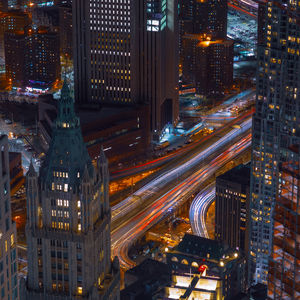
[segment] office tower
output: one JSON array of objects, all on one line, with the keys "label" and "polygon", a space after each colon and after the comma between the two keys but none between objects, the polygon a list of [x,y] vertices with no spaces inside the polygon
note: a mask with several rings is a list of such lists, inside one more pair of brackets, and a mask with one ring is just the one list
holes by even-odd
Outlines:
[{"label": "office tower", "polygon": [[183,81],[191,83],[196,87],[196,93],[204,96],[213,97],[223,96],[226,89],[232,85],[233,79],[233,42],[228,40],[212,40],[211,36],[205,34],[201,35],[197,34],[184,35],[182,39],[183,48],[182,52],[183,56],[182,61],[182,65]]},{"label": "office tower", "polygon": [[0,279],[1,277],[0,286],[0,298],[3,300],[15,300],[19,299],[18,294],[17,262],[16,239],[16,225],[12,221],[11,215],[10,192],[9,162],[8,146],[8,140],[7,136],[0,136],[0,212]]},{"label": "office tower", "polygon": [[22,87],[34,88],[43,90],[48,89],[58,80],[60,80],[60,62],[59,39],[58,33],[52,32],[47,28],[43,27],[37,28],[33,26],[32,27],[28,27],[23,31],[5,32],[5,46],[6,68],[6,77],[13,86]]},{"label": "office tower", "polygon": [[138,48],[138,53],[141,53],[141,61],[139,65],[140,83],[141,88],[139,98],[145,102],[150,104],[150,125],[154,140],[158,140],[161,132],[167,124],[173,125],[177,124],[179,111],[178,100],[178,34],[177,1],[167,0],[148,0],[143,2],[144,4],[139,13],[145,19],[140,26],[143,25],[140,34]]},{"label": "office tower", "polygon": [[190,34],[207,34],[213,37],[212,39],[227,39],[227,1],[223,0],[209,0],[205,1],[193,0],[179,0],[179,13],[180,49],[180,53],[182,56],[182,47],[184,47],[182,43],[182,39],[185,35]]},{"label": "office tower", "polygon": [[25,27],[29,25],[30,23],[29,15],[20,11],[10,11],[4,13],[0,12],[0,58],[3,58],[3,62],[5,57],[4,42],[4,36],[5,32],[23,31]]},{"label": "office tower", "polygon": [[72,59],[73,57],[72,52],[73,54],[73,49],[72,28],[72,6],[71,6],[67,3],[62,3],[59,7],[59,25],[60,47],[60,52],[64,57],[68,59]]},{"label": "office tower", "polygon": [[232,85],[233,77],[233,43],[227,40],[227,1],[221,0],[222,1],[210,0],[205,1],[189,0],[180,0],[179,27],[180,35],[179,40],[180,64],[182,72],[182,82],[192,84],[196,87],[196,93],[207,97],[223,96],[226,89]]},{"label": "office tower", "polygon": [[118,105],[149,104],[152,116],[151,129],[154,135],[159,135],[159,131],[168,123],[176,124],[178,117],[178,74],[177,37],[178,33],[177,24],[177,1],[145,0],[115,1],[107,0],[103,1],[95,0],[74,0],[73,5],[73,25],[75,96],[76,103],[84,105],[94,103],[105,105]]},{"label": "office tower", "polygon": [[108,186],[109,177],[108,166],[103,150],[99,154],[96,167],[94,167],[86,149],[81,133],[79,120],[75,114],[73,101],[68,87],[65,82],[61,94],[61,98],[58,103],[58,114],[53,130],[52,140],[43,164],[38,175],[31,165],[26,177],[27,205],[27,215],[26,232],[28,248],[28,274],[26,283],[22,281],[21,288],[23,300],[30,300],[41,299],[45,300],[82,299],[96,300],[109,299],[119,299],[119,266],[117,258],[111,263],[110,224],[111,215],[109,203]]},{"label": "office tower", "polygon": [[300,138],[296,144],[289,147],[284,147],[284,153],[279,168],[279,180],[278,193],[276,199],[274,213],[274,219],[273,246],[269,261],[268,292],[269,299],[300,299],[300,280],[299,278],[300,270],[300,196],[299,192],[300,186],[300,171],[299,167],[300,163]]},{"label": "office tower", "polygon": [[59,37],[58,33],[52,32],[46,27],[40,27],[38,28],[32,27],[30,28],[26,28],[25,33],[25,65],[26,81],[29,86],[35,86],[39,87],[47,86],[51,86],[55,81],[60,80],[60,60]]},{"label": "office tower", "polygon": [[250,166],[240,165],[233,169],[216,178],[216,195],[215,218],[215,236],[216,240],[220,240],[234,249],[238,249],[242,251],[246,254],[248,253],[248,241],[249,243],[248,234],[248,226],[250,194]]},{"label": "office tower", "polygon": [[24,49],[25,45],[24,32],[16,31],[14,32],[6,32],[4,36],[5,52],[5,68],[7,81],[13,86],[21,86],[25,85],[25,81],[26,75],[24,71],[25,64],[24,57]]},{"label": "office tower", "polygon": [[249,266],[249,278],[252,283],[262,283],[267,284],[268,270],[268,260],[273,248],[272,242],[274,222],[273,216],[276,196],[279,192],[278,182],[279,166],[285,159],[286,152],[289,146],[298,143],[300,119],[299,94],[299,53],[300,29],[297,15],[300,11],[299,4],[295,2],[269,1],[265,11],[265,29],[264,44],[258,48],[258,66],[256,112],[253,119],[252,160],[251,195],[250,209],[251,214]]}]

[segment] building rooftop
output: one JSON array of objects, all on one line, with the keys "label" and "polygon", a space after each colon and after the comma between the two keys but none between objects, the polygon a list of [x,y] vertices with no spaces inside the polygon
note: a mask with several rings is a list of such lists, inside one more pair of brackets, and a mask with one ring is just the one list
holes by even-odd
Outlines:
[{"label": "building rooftop", "polygon": [[248,165],[244,165],[242,164],[230,170],[222,175],[218,176],[217,179],[227,180],[244,185],[250,186],[250,171],[251,173],[250,167],[250,163],[246,164]]},{"label": "building rooftop", "polygon": [[219,260],[230,250],[229,247],[216,240],[212,240],[194,235],[186,234],[182,240],[174,249],[175,252],[180,252],[186,255],[190,255],[197,256],[201,258],[205,257],[206,259],[208,252],[211,260]]}]

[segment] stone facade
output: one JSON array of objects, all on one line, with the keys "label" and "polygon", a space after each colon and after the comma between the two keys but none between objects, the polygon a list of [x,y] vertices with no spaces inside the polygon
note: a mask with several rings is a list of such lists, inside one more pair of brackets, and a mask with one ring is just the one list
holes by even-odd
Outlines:
[{"label": "stone facade", "polygon": [[64,83],[61,98],[58,105],[58,115],[53,130],[52,140],[44,162],[38,175],[31,165],[26,177],[27,201],[27,217],[26,232],[28,247],[28,274],[27,281],[21,283],[22,299],[32,300],[37,299],[53,300],[68,299],[84,299],[95,300],[106,299],[119,300],[119,264],[117,258],[111,263],[110,224],[110,211],[108,189],[109,176],[108,171],[108,164],[103,151],[99,154],[96,167],[93,166],[83,141],[78,118],[75,116],[73,100],[70,96],[69,87]]}]

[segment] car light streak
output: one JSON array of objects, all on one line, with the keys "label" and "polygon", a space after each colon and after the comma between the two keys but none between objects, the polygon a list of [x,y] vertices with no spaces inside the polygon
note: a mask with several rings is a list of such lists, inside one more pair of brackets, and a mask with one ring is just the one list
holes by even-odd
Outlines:
[{"label": "car light streak", "polygon": [[192,203],[190,208],[189,215],[192,230],[194,234],[202,237],[209,238],[208,232],[206,226],[206,214],[209,207],[214,200],[215,198],[215,184],[211,184],[206,188],[198,194],[197,194]]},{"label": "car light streak", "polygon": [[[125,269],[131,268],[136,264],[128,257],[128,250],[135,240],[142,236],[146,231],[159,221],[167,214],[186,201],[198,187],[202,183],[209,178],[214,175],[216,171],[249,147],[251,143],[251,134],[246,134],[246,136],[236,143],[231,146],[222,145],[224,150],[222,154],[218,155],[210,161],[208,161],[206,165],[184,180],[179,184],[154,201],[135,216],[125,222],[126,223],[112,231],[112,256],[118,255],[121,266]],[[238,134],[242,134],[241,130]],[[245,128],[245,123],[242,128]]]}]

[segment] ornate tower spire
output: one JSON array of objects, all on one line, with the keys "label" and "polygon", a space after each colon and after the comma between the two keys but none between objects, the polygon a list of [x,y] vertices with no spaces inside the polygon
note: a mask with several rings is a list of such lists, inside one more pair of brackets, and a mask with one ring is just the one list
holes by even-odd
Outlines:
[{"label": "ornate tower spire", "polygon": [[38,177],[31,165],[27,177],[27,190],[29,219],[26,226],[26,232],[28,247],[28,272],[27,283],[22,283],[23,294],[21,299],[28,300],[65,300],[82,299],[86,300],[119,299],[119,268],[111,262],[110,251],[110,222],[111,218],[108,195],[108,176],[107,162],[103,153],[95,169],[92,163],[83,140],[78,118],[75,113],[73,100],[66,82],[64,82],[58,106],[58,114],[53,130],[52,140]]},{"label": "ornate tower spire", "polygon": [[76,116],[74,108],[74,101],[71,95],[69,87],[65,78],[61,92],[61,97],[58,103],[58,113],[56,121],[56,127],[59,128],[75,128],[79,127],[80,123],[79,122],[79,118]]}]

